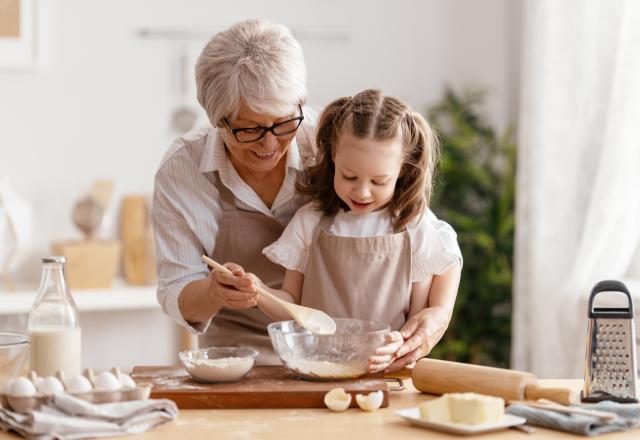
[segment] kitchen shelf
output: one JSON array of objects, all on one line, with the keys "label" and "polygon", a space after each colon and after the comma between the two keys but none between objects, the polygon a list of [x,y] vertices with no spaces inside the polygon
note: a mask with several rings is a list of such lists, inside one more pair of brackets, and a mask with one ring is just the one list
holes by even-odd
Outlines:
[{"label": "kitchen shelf", "polygon": [[[99,312],[137,310],[148,309],[146,310],[161,309],[156,297],[156,286],[133,286],[122,283],[114,283],[114,287],[97,289],[73,289],[72,293],[74,300],[80,312]],[[36,289],[20,289],[15,292],[0,291],[0,315],[10,315],[28,313],[36,295]]]}]

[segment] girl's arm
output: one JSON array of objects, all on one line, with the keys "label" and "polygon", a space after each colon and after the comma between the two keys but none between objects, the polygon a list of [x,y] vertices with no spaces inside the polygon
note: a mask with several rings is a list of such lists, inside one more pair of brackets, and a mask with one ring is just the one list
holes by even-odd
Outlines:
[{"label": "girl's arm", "polygon": [[[265,290],[283,300],[295,304],[300,304],[302,289],[304,281],[304,275],[300,272],[292,270],[286,270],[282,287],[281,289],[276,289],[270,288],[261,282],[257,277],[253,276],[254,282]],[[282,306],[267,298],[262,295],[258,294],[258,298],[257,305],[262,311],[274,320],[287,320],[292,318],[290,316]]]},{"label": "girl's arm", "polygon": [[410,301],[410,306],[408,314],[408,318],[410,318],[418,313],[427,307],[428,307],[428,302],[429,294],[432,282],[434,277],[432,275],[427,281],[418,283],[413,283],[411,292]]},{"label": "girl's arm", "polygon": [[394,355],[395,359],[384,371],[389,372],[394,371],[414,363],[419,359],[427,355],[439,341],[447,329],[452,315],[461,275],[461,265],[457,264],[442,274],[434,276],[430,283],[414,283],[410,311],[414,308],[413,299],[414,290],[417,295],[424,297],[424,288],[428,289],[426,308],[418,311],[410,317],[400,331],[404,342]]}]

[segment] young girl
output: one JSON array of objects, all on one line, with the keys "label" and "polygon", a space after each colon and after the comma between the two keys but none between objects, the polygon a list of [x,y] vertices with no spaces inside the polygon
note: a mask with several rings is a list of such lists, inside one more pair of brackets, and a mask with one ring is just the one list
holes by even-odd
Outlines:
[{"label": "young girl", "polygon": [[[370,369],[392,371],[409,364],[426,355],[442,336],[450,320],[459,281],[462,259],[455,233],[449,225],[437,219],[428,207],[438,150],[436,136],[423,117],[398,100],[375,90],[366,90],[353,97],[341,98],[329,104],[321,116],[317,131],[318,161],[299,190],[312,196],[312,201],[298,211],[279,239],[263,251],[268,258],[287,269],[281,291],[269,289],[285,300],[322,310],[333,317],[366,319],[389,323],[394,331],[388,335],[387,342],[370,360]],[[257,305],[274,319],[290,319],[280,307],[260,299]]]}]

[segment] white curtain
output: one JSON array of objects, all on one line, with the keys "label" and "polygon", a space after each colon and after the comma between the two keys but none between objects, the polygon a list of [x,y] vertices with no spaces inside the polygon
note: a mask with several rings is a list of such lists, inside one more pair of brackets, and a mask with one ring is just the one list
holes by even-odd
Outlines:
[{"label": "white curtain", "polygon": [[593,284],[602,279],[621,279],[627,272],[640,240],[640,2],[634,0],[533,0],[524,2],[523,15],[521,106],[519,122],[519,155],[517,183],[517,216],[512,353],[512,368],[532,371],[541,378],[582,377],[587,320],[586,299]]}]

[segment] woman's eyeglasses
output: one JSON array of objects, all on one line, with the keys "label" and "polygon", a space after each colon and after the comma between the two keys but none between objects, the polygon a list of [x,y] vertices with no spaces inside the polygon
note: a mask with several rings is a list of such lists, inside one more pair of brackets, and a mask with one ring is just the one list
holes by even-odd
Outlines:
[{"label": "woman's eyeglasses", "polygon": [[225,117],[224,119],[231,132],[239,143],[248,143],[257,141],[264,137],[267,132],[271,132],[274,136],[284,136],[295,132],[299,127],[304,118],[304,117],[300,104],[299,107],[300,114],[298,117],[274,124],[270,127],[233,128],[231,126],[228,120]]}]

